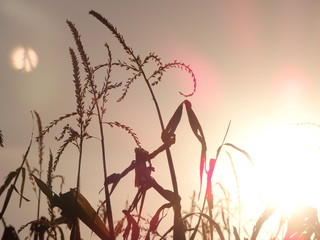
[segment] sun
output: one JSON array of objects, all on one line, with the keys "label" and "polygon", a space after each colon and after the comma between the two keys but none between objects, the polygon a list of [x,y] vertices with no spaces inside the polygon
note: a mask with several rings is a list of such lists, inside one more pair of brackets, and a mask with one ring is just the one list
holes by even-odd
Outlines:
[{"label": "sun", "polygon": [[33,49],[29,47],[25,47],[19,46],[20,47],[16,47],[12,52],[11,57],[11,62],[14,69],[19,70],[25,72],[30,72],[34,70],[37,67],[38,63],[38,57],[36,53]]},{"label": "sun", "polygon": [[320,162],[320,127],[316,125],[308,123],[309,124],[287,124],[274,127],[268,129],[249,141],[247,149],[251,155],[255,162],[259,185],[260,197],[265,204],[272,204],[286,212],[290,212],[293,208],[301,206],[311,206],[317,208],[320,202],[320,194],[318,190],[318,178]]}]

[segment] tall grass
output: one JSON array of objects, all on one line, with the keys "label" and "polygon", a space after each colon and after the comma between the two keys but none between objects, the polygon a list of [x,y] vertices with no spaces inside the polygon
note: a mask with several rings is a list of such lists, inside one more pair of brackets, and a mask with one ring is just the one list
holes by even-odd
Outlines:
[{"label": "tall grass", "polygon": [[[69,238],[73,240],[81,239],[81,231],[79,221],[81,221],[101,239],[166,239],[171,237],[176,240],[203,238],[201,239],[249,239],[256,240],[264,224],[277,209],[269,207],[263,212],[250,233],[242,226],[240,202],[240,188],[237,176],[237,170],[234,166],[232,157],[228,152],[230,159],[238,190],[238,201],[234,205],[226,188],[218,184],[222,197],[217,198],[212,184],[216,165],[221,151],[231,148],[242,153],[251,161],[249,154],[232,144],[226,142],[229,125],[221,145],[217,150],[216,156],[207,161],[207,145],[203,129],[190,100],[186,99],[180,103],[170,119],[165,120],[153,88],[162,82],[168,70],[179,69],[188,72],[193,88],[190,93],[179,93],[187,99],[195,94],[197,87],[197,79],[190,66],[177,60],[165,64],[156,53],[149,53],[144,57],[134,52],[114,25],[107,19],[93,9],[90,14],[106,27],[106,29],[118,42],[127,55],[127,60],[114,60],[110,46],[105,42],[106,61],[94,66],[82,42],[81,36],[75,24],[68,19],[66,23],[71,32],[75,45],[69,49],[73,74],[75,109],[53,120],[43,128],[39,112],[34,112],[38,135],[36,138],[38,146],[37,167],[28,158],[34,136],[34,129],[29,143],[19,168],[9,173],[0,190],[0,196],[7,190],[0,216],[5,227],[3,239],[17,239],[15,231],[10,230],[3,218],[14,191],[19,195],[21,205],[23,200],[30,201],[23,196],[27,171],[36,196],[36,218],[20,227],[19,234],[29,226],[29,238],[38,239],[65,239],[65,234],[61,225],[66,224],[70,229]],[[135,131],[126,124],[109,120],[108,110],[109,98],[118,88],[122,88],[122,93],[117,102],[123,101],[136,81],[143,81],[151,96],[157,115],[161,131],[160,135],[162,143],[155,149],[151,151],[144,149]],[[187,117],[192,132],[201,145],[199,160],[199,174],[200,184],[198,194],[194,193],[191,199],[191,208],[187,211],[182,211],[180,196],[174,161],[171,152],[171,147],[176,141],[176,132],[184,113]],[[82,193],[80,182],[88,176],[82,170],[87,139],[95,140],[100,149],[100,162],[103,174],[104,198],[99,208],[95,210]],[[116,127],[126,132],[135,144],[135,159],[119,173],[110,173],[110,163],[115,160],[109,157],[106,150],[108,143],[105,133],[105,127]],[[308,220],[300,216],[289,219],[288,231],[284,239],[303,239],[319,239],[320,228],[314,212],[310,211],[304,215]],[[131,172],[135,174],[134,185],[137,194],[123,211],[123,218],[118,221],[114,219],[114,204],[111,199],[111,195],[118,188],[118,184]],[[56,173],[59,164],[66,149],[73,145],[77,150],[77,178],[73,188],[62,194],[62,186],[66,177]],[[153,176],[155,168],[152,164],[153,159],[162,152],[166,153],[172,188],[167,190]],[[165,202],[162,206],[155,206],[156,210],[153,216],[147,218],[144,211],[147,191],[154,189]],[[47,160],[44,146],[45,138],[52,129],[61,126],[59,136],[54,137],[61,145],[54,154],[50,149]],[[126,82],[113,82],[113,68],[118,68],[131,74]],[[168,218],[167,212],[173,209],[173,218],[166,231],[160,232],[160,226],[164,218]],[[48,209],[47,217],[43,216],[40,208],[44,193]],[[145,67],[151,62],[155,63],[155,69],[148,75]],[[61,182],[59,195],[53,188],[53,180]],[[90,126],[98,126],[99,136],[93,136]],[[3,131],[0,131],[0,146],[4,147]],[[280,230],[270,239],[281,239]],[[238,214],[238,223],[235,227],[232,219]],[[103,71],[105,75],[102,80],[97,75]],[[21,184],[20,191],[16,186],[20,178]],[[279,229],[285,226],[282,220]],[[205,192],[200,191],[205,184]],[[44,170],[47,166],[46,177]]]}]

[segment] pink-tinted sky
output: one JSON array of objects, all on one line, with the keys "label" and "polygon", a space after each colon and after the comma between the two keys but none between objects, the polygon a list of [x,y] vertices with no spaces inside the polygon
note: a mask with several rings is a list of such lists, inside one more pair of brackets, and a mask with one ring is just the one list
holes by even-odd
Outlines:
[{"label": "pink-tinted sky", "polygon": [[[214,157],[226,130],[228,122],[232,121],[227,141],[252,153],[258,163],[261,156],[277,157],[277,153],[271,153],[277,139],[285,141],[287,136],[274,135],[265,141],[266,132],[276,131],[279,125],[306,122],[320,122],[320,67],[320,6],[318,1],[304,0],[273,0],[257,1],[253,0],[197,1],[76,1],[44,1],[0,0],[0,73],[0,128],[4,135],[5,148],[0,148],[0,179],[4,178],[8,172],[18,167],[29,140],[32,124],[30,111],[36,110],[42,118],[43,125],[60,116],[73,110],[76,105],[73,94],[72,71],[68,48],[75,45],[65,21],[69,19],[76,24],[91,60],[95,64],[103,63],[106,57],[103,45],[105,41],[110,44],[114,59],[118,58],[124,60],[125,56],[120,46],[108,30],[88,13],[93,8],[111,21],[125,37],[127,43],[138,55],[145,56],[150,52],[158,54],[165,63],[176,59],[190,65],[197,77],[197,92],[189,99],[203,127],[208,144],[208,158]],[[161,144],[160,129],[151,97],[142,81],[132,84],[126,99],[120,103],[115,103],[118,91],[110,102],[108,120],[122,122],[135,130],[145,149],[152,151]],[[192,135],[185,116],[177,132],[177,143],[172,149],[176,164],[178,180],[184,200],[183,204],[187,209],[193,189],[198,191],[199,184],[198,173],[200,145]],[[189,93],[192,89],[192,81],[187,74],[178,70],[170,70],[160,85],[154,88],[166,123],[184,98],[179,95],[179,91]],[[133,160],[135,145],[131,138],[119,130],[106,129],[108,143],[107,150],[110,161],[110,172],[119,172]],[[102,174],[98,151],[95,142],[90,141],[87,146],[82,185],[84,193],[95,207],[100,197],[98,193],[102,186]],[[13,50],[19,46],[30,47],[38,54],[39,61],[36,69],[28,73],[14,69],[10,58]],[[70,150],[63,158],[56,172],[67,176],[65,191],[75,186],[76,153]],[[18,227],[36,217],[33,208],[17,210],[15,203],[10,205],[5,216],[8,222]],[[228,185],[228,181],[234,182],[227,157],[224,162],[217,162],[216,178]],[[160,169],[153,175],[167,188],[171,188],[164,155],[154,165]],[[120,212],[125,205],[125,201],[134,197],[134,191],[114,193],[115,211]],[[54,153],[58,146],[53,142],[54,134],[47,136],[46,154],[51,147]],[[293,130],[282,134],[292,134],[291,139],[301,138]],[[127,76],[119,74],[113,81],[125,81]],[[259,151],[252,149],[255,141],[261,141]],[[244,160],[240,157],[239,169],[248,167]],[[269,159],[275,170],[278,163]],[[131,184],[131,177],[121,187]],[[36,158],[36,145],[31,152]],[[27,195],[32,199],[35,195],[30,191]],[[309,136],[299,140],[304,144]],[[21,216],[21,222],[16,219],[17,213]],[[235,160],[238,155],[230,150]],[[245,178],[243,182],[253,182]]]}]

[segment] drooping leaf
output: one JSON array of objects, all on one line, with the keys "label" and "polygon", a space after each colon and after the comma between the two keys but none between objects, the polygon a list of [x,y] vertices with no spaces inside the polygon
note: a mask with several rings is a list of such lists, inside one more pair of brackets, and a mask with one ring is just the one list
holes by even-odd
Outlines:
[{"label": "drooping leaf", "polygon": [[189,101],[185,100],[184,102],[186,107],[188,117],[191,128],[194,134],[198,139],[201,144],[202,150],[201,148],[200,165],[200,186],[199,197],[201,193],[202,182],[203,172],[205,167],[206,159],[206,149],[207,151],[206,143],[203,131],[201,126],[194,112],[193,112],[191,103]]},{"label": "drooping leaf", "polygon": [[242,153],[249,161],[252,166],[255,167],[254,163],[249,153],[248,153],[244,150],[238,147],[233,144],[229,143],[224,143],[218,148],[217,153],[217,159],[221,151],[222,147],[227,146],[228,146],[235,149],[236,150]]},{"label": "drooping leaf", "polygon": [[16,176],[18,172],[17,170],[15,171],[13,171],[8,174],[4,183],[1,187],[0,190],[0,196],[9,185],[11,182]]},{"label": "drooping leaf", "polygon": [[157,211],[150,221],[150,224],[148,232],[146,238],[146,240],[150,240],[150,233],[154,233],[157,229],[160,222],[161,222],[162,218],[159,221],[160,214],[165,208],[169,208],[173,206],[171,203],[167,203],[163,205],[157,210]]},{"label": "drooping leaf", "polygon": [[4,201],[2,209],[0,215],[0,219],[1,219],[7,207],[11,197],[14,187],[14,185],[11,185],[8,190],[7,193],[6,197]]},{"label": "drooping leaf", "polygon": [[167,126],[163,132],[162,133],[161,137],[163,142],[165,142],[169,140],[174,134],[177,127],[180,122],[182,114],[183,104],[182,102],[178,107],[173,115],[170,120]]}]

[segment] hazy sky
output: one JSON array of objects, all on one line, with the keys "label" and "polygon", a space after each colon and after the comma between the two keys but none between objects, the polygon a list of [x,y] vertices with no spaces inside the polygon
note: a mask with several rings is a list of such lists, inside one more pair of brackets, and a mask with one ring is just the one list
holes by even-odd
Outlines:
[{"label": "hazy sky", "polygon": [[[232,121],[227,141],[252,153],[255,163],[270,174],[282,174],[287,171],[287,159],[291,160],[291,168],[305,164],[315,169],[314,159],[318,158],[317,143],[319,130],[315,127],[299,136],[302,127],[282,128],[284,124],[307,122],[320,123],[320,93],[320,6],[318,1],[300,0],[272,0],[258,1],[254,0],[196,1],[76,1],[44,1],[0,0],[0,110],[0,128],[3,132],[5,148],[0,149],[1,162],[0,179],[19,166],[21,158],[27,147],[32,127],[31,111],[35,110],[40,114],[44,126],[54,119],[72,111],[76,105],[72,80],[72,69],[68,47],[75,46],[70,32],[65,21],[69,19],[76,24],[90,59],[95,64],[103,63],[106,59],[105,42],[109,42],[114,59],[126,60],[123,49],[105,27],[88,13],[92,9],[100,13],[116,26],[134,52],[143,57],[152,52],[158,54],[164,63],[178,60],[191,66],[197,76],[197,92],[189,99],[202,125],[207,140],[208,158],[214,158],[230,120]],[[120,122],[133,128],[139,137],[144,148],[151,152],[161,144],[160,129],[151,97],[142,81],[138,79],[130,88],[127,98],[121,103],[114,102],[122,91],[115,91],[109,104],[107,120]],[[185,116],[177,132],[177,144],[172,147],[184,205],[187,209],[192,191],[199,188],[198,172],[200,145],[192,135]],[[154,88],[166,123],[184,98],[178,92],[192,92],[192,81],[187,74],[179,70],[170,70],[161,83]],[[128,135],[117,129],[107,129],[107,152],[110,159],[109,172],[119,172],[134,159],[134,143]],[[98,192],[102,186],[102,164],[96,159],[100,156],[95,141],[89,141],[85,156],[82,186],[84,194],[95,207],[98,203]],[[15,69],[12,59],[13,52],[20,47],[34,50],[39,62],[33,71],[27,72]],[[56,172],[67,176],[64,191],[75,186],[76,166],[76,152],[67,150]],[[7,222],[17,227],[35,218],[35,211],[30,207],[16,210],[16,203],[11,203],[5,216]],[[227,158],[221,159],[216,168],[216,179],[227,184],[235,181]],[[154,177],[167,188],[171,188],[164,155],[155,161],[156,170]],[[113,199],[117,212],[124,208],[126,199],[132,200],[135,192],[114,193]],[[234,151],[230,151],[238,170],[250,168],[245,160]],[[55,154],[59,146],[53,141],[55,134],[49,134],[46,139],[46,157],[50,147]],[[116,72],[113,82],[126,81],[126,76]],[[30,161],[36,162],[36,144],[34,143]],[[291,177],[305,179],[301,172],[293,172]],[[27,195],[34,201],[28,205],[35,205],[34,195],[30,190]],[[21,212],[23,217],[16,223],[15,215]],[[295,152],[301,145],[309,147]],[[56,133],[61,131],[63,125],[58,125]],[[306,149],[312,151],[306,160]],[[253,181],[243,176],[244,183]],[[302,169],[313,177],[310,169]],[[132,184],[133,174],[126,183]],[[294,140],[296,145],[289,145],[290,140]],[[315,180],[307,178],[309,183]]]}]

